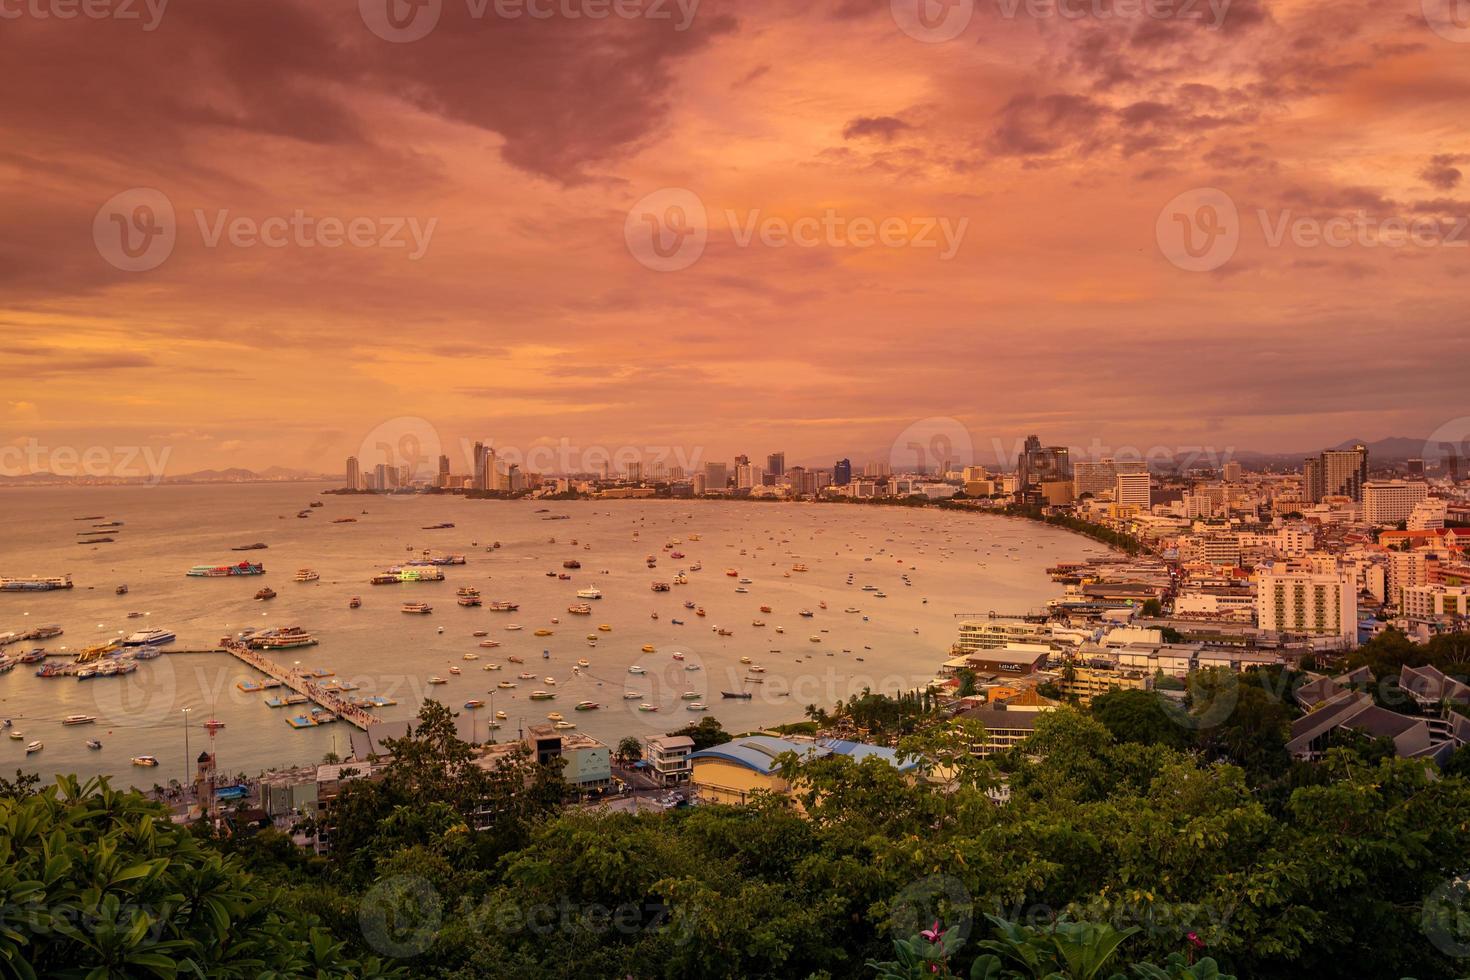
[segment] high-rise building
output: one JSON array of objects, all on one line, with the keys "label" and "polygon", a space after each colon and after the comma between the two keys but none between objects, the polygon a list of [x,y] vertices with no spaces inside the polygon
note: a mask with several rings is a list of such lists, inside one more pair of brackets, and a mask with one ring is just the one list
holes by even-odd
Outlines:
[{"label": "high-rise building", "polygon": [[353,491],[361,489],[361,475],[359,461],[357,457],[349,457],[346,462],[346,489]]},{"label": "high-rise building", "polygon": [[1258,627],[1265,632],[1335,636],[1345,644],[1355,642],[1357,634],[1357,591],[1354,577],[1350,572],[1266,571],[1259,576],[1256,606]]},{"label": "high-rise building", "polygon": [[706,492],[724,492],[728,487],[729,481],[727,464],[716,462],[705,462],[705,468]]},{"label": "high-rise building", "polygon": [[1073,463],[1073,483],[1075,496],[1080,498],[1084,494],[1098,494],[1116,489],[1117,470],[1113,460],[1109,458],[1095,461],[1080,460]]},{"label": "high-rise building", "polygon": [[496,453],[493,447],[482,447],[481,458],[481,469],[478,474],[477,483],[479,489],[492,492],[502,489],[500,482]]},{"label": "high-rise building", "polygon": [[1407,472],[1410,477],[1423,477],[1425,472],[1424,461],[1422,458],[1411,458],[1407,460]]},{"label": "high-rise building", "polygon": [[784,452],[775,452],[768,455],[766,470],[767,473],[778,478],[784,476],[786,472],[786,460]]},{"label": "high-rise building", "polygon": [[872,479],[884,479],[891,475],[892,469],[890,462],[885,460],[873,460],[866,463],[864,467],[864,477]]},{"label": "high-rise building", "polygon": [[1242,466],[1239,462],[1231,461],[1226,463],[1223,468],[1223,478],[1226,483],[1237,483],[1241,482],[1243,470]]},{"label": "high-rise building", "polygon": [[1303,500],[1308,503],[1319,503],[1331,496],[1344,496],[1361,503],[1363,487],[1367,481],[1368,455],[1366,447],[1360,444],[1349,450],[1325,450],[1317,457],[1304,460],[1303,483]]},{"label": "high-rise building", "polygon": [[1377,525],[1395,525],[1402,521],[1407,521],[1416,505],[1428,498],[1428,485],[1423,482],[1408,482],[1401,480],[1387,481],[1370,481],[1363,486],[1363,518],[1366,523]]},{"label": "high-rise building", "polygon": [[643,478],[643,469],[641,461],[635,461],[627,464],[626,471],[626,481],[630,483],[640,483]]},{"label": "high-rise building", "polygon": [[708,490],[708,481],[705,473],[695,473],[692,479],[692,492],[697,495],[705,494]]},{"label": "high-rise building", "polygon": [[473,454],[471,475],[472,481],[472,490],[482,490],[486,489],[483,482],[485,445],[479,441],[475,441],[473,448]]},{"label": "high-rise building", "polygon": [[850,484],[852,480],[852,465],[850,459],[845,458],[838,461],[834,464],[833,475],[833,485],[838,486],[846,486]]},{"label": "high-rise building", "polygon": [[445,488],[449,486],[451,477],[450,460],[448,455],[440,454],[438,464],[438,478],[437,485],[441,488]]},{"label": "high-rise building", "polygon": [[1439,445],[1441,456],[1441,462],[1447,476],[1453,482],[1458,483],[1462,473],[1462,460],[1457,446],[1453,443],[1443,442]]},{"label": "high-rise building", "polygon": [[1136,507],[1145,514],[1153,504],[1153,478],[1146,473],[1118,473],[1117,484],[1113,492],[1113,501],[1120,507]]},{"label": "high-rise building", "polygon": [[743,463],[737,462],[736,467],[736,489],[750,489],[754,487],[756,478],[755,467],[747,462]]},{"label": "high-rise building", "polygon": [[1024,490],[1039,486],[1043,483],[1072,480],[1069,449],[1061,446],[1042,447],[1038,436],[1032,434],[1026,440],[1024,449],[1018,458],[1018,472],[1019,484]]}]

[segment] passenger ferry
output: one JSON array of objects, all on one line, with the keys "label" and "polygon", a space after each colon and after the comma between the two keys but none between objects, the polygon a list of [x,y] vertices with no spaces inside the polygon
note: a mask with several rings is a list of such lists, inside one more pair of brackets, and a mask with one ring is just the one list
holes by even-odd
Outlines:
[{"label": "passenger ferry", "polygon": [[174,632],[162,629],[155,629],[132,633],[122,642],[127,646],[157,645],[172,642],[177,638]]},{"label": "passenger ferry", "polygon": [[588,587],[577,591],[576,596],[580,599],[585,599],[600,600],[603,596],[600,590],[594,587]]},{"label": "passenger ferry", "polygon": [[70,575],[55,577],[0,578],[0,591],[44,591],[72,589],[74,586]]},{"label": "passenger ferry", "polygon": [[211,577],[254,576],[264,574],[265,570],[262,563],[254,563],[243,561],[236,564],[226,565],[196,565],[185,574],[189,577]]},{"label": "passenger ferry", "polygon": [[401,611],[408,614],[415,614],[422,615],[432,613],[432,607],[426,603],[420,602],[411,602],[402,604]]},{"label": "passenger ferry", "polygon": [[302,583],[317,581],[320,579],[320,574],[314,570],[308,568],[304,568],[298,570],[295,574],[294,581]]}]

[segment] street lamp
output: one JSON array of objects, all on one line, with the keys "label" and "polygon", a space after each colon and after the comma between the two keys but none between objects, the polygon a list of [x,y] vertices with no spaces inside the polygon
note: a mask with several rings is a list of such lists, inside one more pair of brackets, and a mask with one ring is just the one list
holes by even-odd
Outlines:
[{"label": "street lamp", "polygon": [[187,790],[189,783],[188,777],[190,758],[188,738],[188,715],[191,709],[184,706],[181,710],[183,722],[185,747],[184,766],[184,777],[183,784],[187,799]]}]

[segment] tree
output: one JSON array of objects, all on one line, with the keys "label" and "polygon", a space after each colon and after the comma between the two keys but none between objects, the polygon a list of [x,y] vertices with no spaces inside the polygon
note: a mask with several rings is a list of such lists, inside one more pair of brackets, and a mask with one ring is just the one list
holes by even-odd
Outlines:
[{"label": "tree", "polygon": [[1142,615],[1146,617],[1155,618],[1163,615],[1163,608],[1159,599],[1155,598],[1150,598],[1143,603],[1142,610]]},{"label": "tree", "polygon": [[698,751],[731,741],[733,737],[724,730],[719,721],[712,716],[706,716],[698,722],[669,733],[670,736],[691,738],[694,742],[693,750]]},{"label": "tree", "polygon": [[42,792],[0,798],[0,903],[7,911],[0,937],[0,972],[15,976],[262,976],[371,977],[399,975],[372,957],[357,959],[312,916],[291,911],[282,895],[244,871],[238,859],[226,857],[169,819],[168,810],[138,794],[114,791],[105,779],[79,783],[75,777],[63,777]]},{"label": "tree", "polygon": [[1165,709],[1160,695],[1152,691],[1138,690],[1112,690],[1093,699],[1091,706],[1092,716],[1102,723],[1116,740],[1147,745],[1164,745],[1178,749],[1188,747],[1192,740],[1190,730],[1180,724],[1178,718]]},{"label": "tree", "polygon": [[619,741],[614,755],[621,766],[630,767],[642,759],[643,752],[640,740],[633,736],[625,736]]}]

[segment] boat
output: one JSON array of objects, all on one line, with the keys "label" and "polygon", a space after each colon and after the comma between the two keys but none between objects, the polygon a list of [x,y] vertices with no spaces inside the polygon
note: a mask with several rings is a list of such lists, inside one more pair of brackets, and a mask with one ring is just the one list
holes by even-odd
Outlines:
[{"label": "boat", "polygon": [[590,711],[599,709],[601,707],[598,703],[590,701],[582,701],[577,704],[574,710],[579,711]]},{"label": "boat", "polygon": [[37,648],[20,655],[16,658],[16,663],[26,665],[41,663],[45,660],[46,655],[44,649]]},{"label": "boat", "polygon": [[568,569],[579,569],[582,567],[580,562],[576,560],[567,560],[563,562],[563,568]]},{"label": "boat", "polygon": [[422,527],[421,530],[429,530],[452,529],[457,526],[453,523],[446,522]]},{"label": "boat", "polygon": [[638,675],[646,673],[645,669],[643,667],[636,665],[628,667],[628,673]]},{"label": "boat", "polygon": [[438,686],[447,684],[446,680],[437,676],[432,676],[428,678],[427,683],[432,686]]},{"label": "boat", "polygon": [[131,759],[131,764],[138,767],[156,767],[160,764],[157,759],[150,755],[141,755]]},{"label": "boat", "polygon": [[478,699],[470,699],[464,703],[464,708],[467,710],[475,710],[484,706],[485,702]]},{"label": "boat", "polygon": [[360,596],[353,596],[349,602],[349,608],[355,609],[361,607],[362,603]]},{"label": "boat", "polygon": [[118,586],[115,590],[115,595],[126,595],[129,591],[129,587],[125,584]]},{"label": "boat", "polygon": [[343,517],[335,519],[330,523],[335,524],[346,524],[357,523],[357,519],[350,517]]},{"label": "boat", "polygon": [[808,609],[804,609],[799,611],[799,616],[806,618],[814,618],[814,612]]},{"label": "boat", "polygon": [[44,747],[44,743],[38,739],[29,743],[26,748],[26,754],[29,755],[41,751]]},{"label": "boat", "polygon": [[461,674],[461,669],[457,666],[451,666],[449,669],[449,673],[457,676]]},{"label": "boat", "polygon": [[726,699],[742,699],[747,700],[752,699],[753,695],[751,692],[722,692],[722,697]]},{"label": "boat", "polygon": [[716,633],[720,636],[725,637],[734,636],[733,631],[723,628],[717,628]]},{"label": "boat", "polygon": [[402,604],[401,611],[405,613],[423,615],[432,613],[432,607],[426,603],[420,602],[411,602]]},{"label": "boat", "polygon": [[569,613],[577,615],[591,615],[592,611],[592,607],[587,603],[577,603],[567,607]]},{"label": "boat", "polygon": [[89,750],[102,750],[102,743],[96,739],[89,739],[84,743]]},{"label": "boat", "polygon": [[762,666],[758,665],[753,665],[748,667],[748,671],[752,673],[764,673],[766,669]]},{"label": "boat", "polygon": [[264,550],[268,548],[266,544],[258,542],[242,546],[233,547],[231,550],[238,552],[257,550]]},{"label": "boat", "polygon": [[518,674],[519,679],[528,680],[534,679],[535,677],[534,673],[524,671]]},{"label": "boat", "polygon": [[762,627],[766,626],[765,621],[757,619],[752,621],[752,627]]},{"label": "boat", "polygon": [[704,702],[696,701],[687,705],[687,710],[693,712],[702,712],[708,709]]},{"label": "boat", "polygon": [[600,590],[594,587],[588,587],[577,591],[576,596],[581,599],[590,599],[597,600],[602,598],[602,594]]},{"label": "boat", "polygon": [[687,671],[697,671],[701,669],[701,664],[686,664],[684,669]]},{"label": "boat", "polygon": [[555,678],[547,676],[543,679],[544,683],[545,683],[549,686],[556,686],[556,682]]},{"label": "boat", "polygon": [[660,582],[656,581],[651,584],[651,590],[654,592],[670,592],[672,587],[670,582]]},{"label": "boat", "polygon": [[159,629],[134,632],[123,641],[123,645],[130,646],[157,645],[171,642],[176,639],[176,635],[171,631]]},{"label": "boat", "polygon": [[95,716],[80,714],[69,715],[62,719],[62,726],[77,726],[91,724],[95,723],[96,719]]},{"label": "boat", "polygon": [[18,730],[13,730],[8,733],[9,738],[19,741],[24,739],[24,734]]},{"label": "boat", "polygon": [[793,565],[791,570],[795,572],[806,572],[810,569],[804,564],[800,563],[793,564]]},{"label": "boat", "polygon": [[629,701],[637,700],[641,699],[643,695],[635,692],[625,692],[622,699]]},{"label": "boat", "polygon": [[598,626],[598,630],[601,632],[608,632],[612,631],[612,625],[603,623]]},{"label": "boat", "polygon": [[545,637],[553,635],[553,631],[545,628],[534,630],[534,635],[538,637]]},{"label": "boat", "polygon": [[655,647],[651,644],[646,644],[642,646],[642,652],[649,653],[655,652]]},{"label": "boat", "polygon": [[656,712],[660,709],[657,705],[653,705],[646,703],[640,703],[638,710],[641,712]]},{"label": "boat", "polygon": [[317,581],[320,579],[320,574],[312,569],[304,568],[298,570],[295,574],[294,581],[302,583]]},{"label": "boat", "polygon": [[739,577],[739,572],[734,569],[726,569],[725,574],[730,577]]},{"label": "boat", "polygon": [[478,644],[482,648],[491,649],[500,647],[501,645],[500,641],[492,639],[485,639]]},{"label": "boat", "polygon": [[519,604],[506,601],[493,601],[486,607],[489,611],[496,612],[512,612],[519,610]]},{"label": "boat", "polygon": [[517,624],[511,624],[504,627],[508,631],[520,631],[524,630],[524,626]]},{"label": "boat", "polygon": [[220,577],[243,576],[255,576],[264,574],[265,570],[262,563],[254,563],[243,561],[236,564],[224,565],[196,565],[185,574],[189,577]]},{"label": "boat", "polygon": [[705,617],[707,614],[705,610],[701,607],[696,609],[696,616],[701,617]]},{"label": "boat", "polygon": [[553,693],[539,690],[537,691],[533,691],[530,696],[530,700],[539,701],[553,700],[557,696]]},{"label": "boat", "polygon": [[516,687],[516,683],[509,681],[502,681],[497,684],[497,688],[502,689],[512,689]]},{"label": "boat", "polygon": [[215,718],[211,718],[203,724],[204,729],[208,731],[211,735],[218,731],[222,730],[226,727],[226,723]]},{"label": "boat", "polygon": [[576,662],[578,667],[583,668],[587,668],[591,666],[590,661],[585,658],[581,658]]},{"label": "boat", "polygon": [[271,587],[266,587],[261,589],[254,595],[254,600],[263,601],[274,599],[278,595]]},{"label": "boat", "polygon": [[[673,659],[677,661],[681,661],[685,659],[685,655],[680,652],[676,652],[671,655]],[[652,652],[651,650],[647,652]]]},{"label": "boat", "polygon": [[466,661],[474,661],[478,660],[478,655],[472,652],[468,652],[462,655],[462,659]]},{"label": "boat", "polygon": [[696,692],[685,692],[680,696],[681,700],[690,701],[696,701],[703,696]]},{"label": "boat", "polygon": [[0,591],[48,591],[73,589],[74,585],[70,575],[53,577],[42,577],[12,578],[0,577]]},{"label": "boat", "polygon": [[772,608],[768,605],[763,605],[759,607],[759,611],[762,613],[768,614],[772,612]]},{"label": "boat", "polygon": [[821,637],[817,635],[809,635],[809,641],[815,643],[821,643]]},{"label": "boat", "polygon": [[519,664],[524,664],[524,660],[517,656],[511,656],[507,658],[510,663]]},{"label": "boat", "polygon": [[574,723],[563,720],[555,722],[554,721],[553,728],[557,730],[571,730],[577,727],[575,723]]}]

